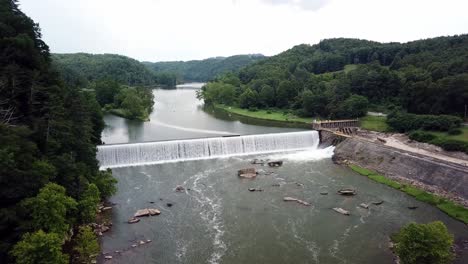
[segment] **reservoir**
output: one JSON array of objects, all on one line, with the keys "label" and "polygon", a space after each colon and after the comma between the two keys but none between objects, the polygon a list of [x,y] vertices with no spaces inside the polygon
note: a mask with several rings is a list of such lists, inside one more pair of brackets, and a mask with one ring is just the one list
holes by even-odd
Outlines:
[{"label": "reservoir", "polygon": [[[451,218],[433,206],[420,202],[403,193],[368,179],[332,162],[333,147],[319,149],[317,132],[309,130],[247,124],[227,115],[206,111],[195,96],[199,85],[186,85],[172,90],[154,89],[156,103],[149,122],[130,121],[111,115],[105,117],[107,126],[103,133],[106,151],[99,154],[113,169],[113,174],[118,180],[118,191],[110,200],[115,204],[112,210],[113,228],[102,237],[102,252],[114,257],[105,263],[286,263],[393,263],[392,254],[389,248],[389,236],[411,221],[422,223],[439,220],[445,223],[457,241],[468,240],[467,226]],[[136,211],[144,208],[155,208],[161,211],[161,215],[143,218],[136,224],[126,223]],[[260,173],[253,179],[238,178],[238,169],[253,167]],[[251,164],[252,159],[284,161],[280,168]],[[336,193],[340,188],[354,188],[358,193],[354,196],[342,196]],[[283,197],[292,197],[308,202],[310,206],[283,201]],[[370,205],[369,209],[358,207],[362,203],[369,203],[383,200],[381,205]],[[350,211],[349,217],[332,210],[336,206]],[[466,254],[455,263],[467,263]],[[184,191],[176,191],[176,186],[182,186]],[[407,206],[417,206],[417,210],[410,210]],[[251,192],[249,188],[262,189]],[[140,241],[152,241],[141,245]]]}]

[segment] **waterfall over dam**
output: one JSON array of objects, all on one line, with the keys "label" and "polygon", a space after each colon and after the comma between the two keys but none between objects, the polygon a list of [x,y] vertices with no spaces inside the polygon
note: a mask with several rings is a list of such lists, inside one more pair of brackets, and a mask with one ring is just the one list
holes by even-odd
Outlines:
[{"label": "waterfall over dam", "polygon": [[227,137],[207,138],[165,141],[138,143],[107,145],[98,146],[97,158],[102,168],[122,167],[161,163],[175,161],[180,161],[243,155],[267,153],[306,149],[314,149],[318,147],[319,141],[319,135],[317,131],[305,131],[303,132],[298,132],[267,134]]}]

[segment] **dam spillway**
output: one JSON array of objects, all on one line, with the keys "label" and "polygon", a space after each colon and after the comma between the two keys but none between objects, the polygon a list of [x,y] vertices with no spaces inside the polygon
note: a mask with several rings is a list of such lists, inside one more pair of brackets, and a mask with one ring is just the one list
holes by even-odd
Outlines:
[{"label": "dam spillway", "polygon": [[231,137],[224,137],[191,139],[151,142],[108,145],[104,145],[98,146],[97,158],[99,162],[101,169],[117,167],[135,166],[168,162],[191,160],[214,158],[242,155],[257,154],[317,148],[319,143],[319,135],[317,131],[304,131],[302,132],[279,133],[269,134],[251,135]]}]

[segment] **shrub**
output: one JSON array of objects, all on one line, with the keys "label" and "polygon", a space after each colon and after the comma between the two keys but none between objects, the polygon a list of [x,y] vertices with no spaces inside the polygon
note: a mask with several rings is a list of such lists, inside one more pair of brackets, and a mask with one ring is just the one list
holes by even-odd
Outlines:
[{"label": "shrub", "polygon": [[400,132],[404,132],[421,129],[427,130],[446,131],[455,128],[460,127],[462,122],[461,118],[455,116],[445,115],[420,115],[405,113],[393,113],[387,117],[387,122],[390,127]]},{"label": "shrub", "polygon": [[75,245],[73,249],[77,253],[76,258],[76,263],[92,263],[96,258],[100,250],[97,238],[93,231],[91,227],[87,226],[82,226],[79,228],[79,232],[75,239]]},{"label": "shrub", "polygon": [[450,139],[440,139],[434,142],[442,148],[447,151],[466,151],[467,147],[468,149],[468,144],[462,141]]},{"label": "shrub", "polygon": [[421,263],[432,264],[439,264],[450,263],[454,256],[451,250],[454,240],[453,235],[449,233],[446,226],[441,221],[437,221],[426,224],[421,224],[411,223],[402,228],[398,234],[394,238],[396,243],[396,253],[400,258],[402,264],[417,264]]},{"label": "shrub", "polygon": [[462,131],[459,129],[455,129],[454,127],[452,130],[451,128],[448,132],[449,135],[458,135],[462,134]]},{"label": "shrub", "polygon": [[409,138],[412,140],[415,140],[421,142],[430,142],[430,141],[435,139],[436,138],[433,134],[426,132],[418,130],[416,131],[414,131],[409,134]]}]

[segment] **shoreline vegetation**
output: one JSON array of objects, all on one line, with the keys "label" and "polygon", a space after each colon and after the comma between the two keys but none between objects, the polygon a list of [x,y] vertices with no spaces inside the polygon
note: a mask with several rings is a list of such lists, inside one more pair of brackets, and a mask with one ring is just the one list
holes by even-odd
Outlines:
[{"label": "shoreline vegetation", "polygon": [[377,182],[388,186],[401,191],[413,197],[419,201],[425,202],[436,207],[451,217],[460,221],[468,225],[468,209],[463,206],[456,203],[447,199],[431,193],[425,191],[417,187],[410,185],[406,183],[401,183],[395,180],[390,179],[371,170],[366,169],[353,164],[350,164],[347,166],[357,173],[367,177]]},{"label": "shoreline vegetation", "polygon": [[286,111],[282,111],[278,109],[267,109],[269,110],[261,109],[253,109],[244,109],[237,107],[220,104],[212,104],[214,109],[226,112],[235,116],[251,118],[251,119],[256,120],[270,121],[279,124],[283,124],[288,127],[307,128],[311,128],[313,118],[307,118],[299,117],[293,114]]}]

